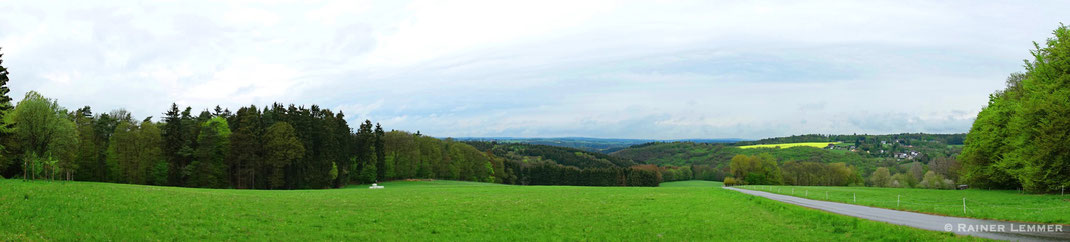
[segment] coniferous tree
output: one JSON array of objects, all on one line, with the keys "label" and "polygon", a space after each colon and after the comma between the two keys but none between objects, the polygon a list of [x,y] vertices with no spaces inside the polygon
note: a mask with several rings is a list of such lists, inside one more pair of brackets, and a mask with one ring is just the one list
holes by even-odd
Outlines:
[{"label": "coniferous tree", "polygon": [[295,129],[288,122],[276,122],[266,130],[264,135],[265,165],[269,167],[269,188],[284,188],[287,184],[287,168],[294,165],[294,161],[301,158],[305,152],[305,148],[296,135]]},{"label": "coniferous tree", "polygon": [[9,71],[2,65],[3,61],[3,54],[0,52],[0,175],[10,175],[15,172],[9,173],[7,168],[18,168],[11,165],[15,159],[7,147],[13,145],[14,140],[9,138],[12,131],[11,128],[12,125],[7,117],[10,112],[13,108],[12,100],[9,94],[10,90],[7,86]]},{"label": "coniferous tree", "polygon": [[231,151],[228,162],[232,183],[236,188],[254,188],[256,173],[256,167],[260,166],[262,151],[261,136],[262,130],[260,124],[260,114],[258,110],[254,105],[247,108],[240,108],[234,118],[235,122],[232,123],[233,132],[230,137]]},{"label": "coniferous tree", "polygon": [[374,151],[375,159],[374,159],[377,163],[376,167],[377,169],[377,178],[385,180],[386,178],[386,161],[386,153],[385,142],[384,137],[385,133],[380,124],[376,123],[374,134]]},{"label": "coniferous tree", "polygon": [[[378,164],[370,164],[374,160],[374,148],[375,134],[373,133],[370,120],[367,120],[360,124],[355,136],[356,142],[355,140],[356,146],[355,151],[359,169],[363,174],[365,170],[372,167],[379,168]],[[382,177],[377,176],[374,180],[386,180]],[[376,175],[380,172],[376,169]]]},{"label": "coniferous tree", "polygon": [[176,186],[182,185],[182,171],[186,164],[186,160],[188,156],[183,154],[183,149],[189,149],[190,141],[188,140],[189,134],[188,125],[184,124],[183,116],[189,116],[189,108],[183,113],[174,102],[171,108],[164,115],[164,126],[162,132],[164,143],[163,151],[169,167],[168,171],[168,184]]},{"label": "coniferous tree", "polygon": [[14,107],[12,103],[12,99],[9,95],[10,90],[7,84],[9,80],[9,72],[3,65],[3,55],[4,54],[0,53],[0,131],[0,135],[9,131],[11,124],[2,122],[6,120],[4,118]]},{"label": "coniferous tree", "polygon": [[87,181],[104,181],[104,178],[99,175],[103,173],[102,168],[99,163],[99,150],[98,146],[104,145],[97,141],[97,136],[95,126],[95,119],[89,105],[75,111],[74,120],[76,125],[79,142],[76,159],[78,164],[78,168],[74,175],[76,180]]},{"label": "coniferous tree", "polygon": [[352,158],[356,156],[351,137],[353,131],[345,120],[345,115],[340,111],[332,119],[334,126],[332,134],[332,138],[336,144],[336,149],[331,158],[339,166],[338,169],[339,176],[335,180],[335,187],[343,187],[350,182],[351,177],[358,175],[350,171],[356,166]]}]

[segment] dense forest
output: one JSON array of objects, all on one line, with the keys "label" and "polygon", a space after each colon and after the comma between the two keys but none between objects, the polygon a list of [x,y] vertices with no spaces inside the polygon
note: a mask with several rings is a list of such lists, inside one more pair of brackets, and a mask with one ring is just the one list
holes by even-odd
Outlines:
[{"label": "dense forest", "polygon": [[[673,181],[663,179],[662,174],[666,168],[653,165],[644,165],[628,159],[570,148],[553,146],[518,143],[503,143],[479,141],[467,141],[466,143],[493,156],[505,158],[509,172],[517,178],[509,184],[542,185],[573,185],[596,186],[656,186],[663,181]],[[691,180],[690,174],[685,178],[681,177],[675,179],[684,180]]]},{"label": "dense forest", "polygon": [[1025,72],[1011,74],[1006,81],[1006,88],[990,95],[988,104],[978,115],[965,141],[965,145],[960,159],[963,163],[963,178],[969,183],[980,187],[1005,189],[1022,188],[1027,191],[1036,193],[1055,192],[1070,186],[1070,98],[1070,28],[1063,24],[1053,32],[1055,36],[1042,43],[1034,43],[1035,49],[1031,51],[1034,59],[1025,61]]},{"label": "dense forest", "polygon": [[212,111],[205,110],[195,115],[189,107],[181,109],[176,105],[164,113],[163,122],[153,122],[150,117],[139,121],[123,109],[95,115],[89,106],[70,111],[58,105],[56,101],[31,91],[5,117],[5,124],[12,126],[12,132],[3,139],[4,176],[20,175],[29,179],[39,178],[216,188],[290,189],[339,187],[349,182],[354,167],[361,167],[368,161],[352,159],[362,152],[368,152],[376,145],[381,136],[370,132],[370,122],[363,124],[360,132],[353,134],[341,114],[314,105],[309,108],[276,104],[261,110],[255,106],[243,107],[234,112],[217,107]]}]

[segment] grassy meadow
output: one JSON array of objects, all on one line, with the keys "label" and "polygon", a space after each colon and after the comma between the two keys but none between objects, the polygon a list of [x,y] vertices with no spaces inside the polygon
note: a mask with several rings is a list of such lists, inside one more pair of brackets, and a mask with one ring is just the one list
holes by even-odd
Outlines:
[{"label": "grassy meadow", "polygon": [[[1063,224],[1070,224],[1070,195],[1048,194],[1043,195],[1023,194],[1013,190],[982,190],[978,189],[956,190],[915,189],[907,188],[851,187],[810,186],[739,186],[741,188],[814,199],[917,212],[950,216],[1000,220]],[[966,213],[963,212],[963,198],[966,198]]]},{"label": "grassy meadow", "polygon": [[839,144],[842,142],[802,142],[798,143],[792,143],[770,144],[764,144],[754,145],[740,146],[739,148],[743,149],[760,148],[781,148],[804,147],[809,147],[824,148],[831,144]]},{"label": "grassy meadow", "polygon": [[664,183],[662,187],[608,187],[518,186],[449,181],[385,182],[385,189],[368,189],[364,186],[327,190],[223,190],[80,182],[63,182],[0,180],[0,240],[376,240],[406,241],[411,240],[782,240],[826,241],[830,240],[976,240],[972,238],[857,219],[799,207],[722,189],[718,182],[690,181]]}]

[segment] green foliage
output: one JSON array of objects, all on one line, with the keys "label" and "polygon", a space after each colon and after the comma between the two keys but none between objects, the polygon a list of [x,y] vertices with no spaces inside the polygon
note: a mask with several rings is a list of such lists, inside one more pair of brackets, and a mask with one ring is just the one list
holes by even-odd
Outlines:
[{"label": "green foliage", "polygon": [[691,168],[693,176],[693,179],[711,181],[722,181],[729,172],[730,172],[729,167],[719,167],[707,165],[692,165]]},{"label": "green foliage", "polygon": [[78,167],[78,163],[76,163],[79,141],[77,133],[77,128],[74,122],[68,119],[64,118],[59,120],[53,134],[52,142],[49,146],[47,153],[56,163],[52,164],[53,176],[55,180],[57,174],[62,173],[61,179],[65,180],[69,180],[73,179],[73,173]]},{"label": "green foliage", "polygon": [[276,122],[267,129],[264,135],[265,163],[268,167],[270,188],[282,188],[286,185],[285,180],[286,176],[285,169],[293,164],[295,160],[303,156],[305,149],[303,145],[296,136],[295,130],[289,123],[283,122]]},{"label": "green foliage", "polygon": [[944,178],[942,175],[938,174],[933,171],[929,171],[925,173],[924,177],[921,182],[919,182],[917,186],[921,188],[936,189],[954,189],[954,183],[949,179]]},{"label": "green foliage", "polygon": [[692,170],[691,166],[674,167],[672,166],[664,166],[660,168],[660,173],[662,174],[663,180],[667,182],[672,181],[681,181],[690,180],[694,179]]},{"label": "green foliage", "polygon": [[[7,84],[9,80],[9,72],[3,65],[3,54],[0,52],[0,135],[5,135],[12,132],[11,127],[9,127],[13,124],[8,122],[7,115],[15,108],[12,104],[12,99],[9,95],[10,90]],[[4,168],[0,163],[0,171]]]},{"label": "green foliage", "polygon": [[545,145],[538,145],[518,143],[495,143],[470,141],[466,143],[475,147],[481,150],[489,151],[496,156],[509,158],[524,157],[537,157],[540,159],[551,160],[558,164],[580,168],[593,168],[626,167],[640,164],[630,159],[598,153],[588,152],[577,149]]},{"label": "green foliage", "polygon": [[797,162],[793,161],[789,161],[782,164],[781,169],[783,176],[784,184],[789,185],[814,186],[848,186],[846,185],[861,183],[857,169],[844,163]]},{"label": "green foliage", "polygon": [[888,187],[892,186],[892,180],[891,175],[889,169],[884,167],[879,167],[881,168],[877,168],[869,178],[871,186],[880,187]]},{"label": "green foliage", "polygon": [[[78,143],[76,126],[67,117],[66,110],[59,106],[55,100],[47,98],[35,92],[29,91],[13,110],[13,115],[6,115],[7,123],[14,123],[14,136],[24,151],[23,173],[25,178],[33,178],[29,172],[30,170],[39,171],[36,167],[31,167],[32,161],[41,161],[40,157],[46,157],[48,161],[56,161],[55,164],[45,167],[55,171],[69,172],[75,167],[74,160]],[[35,165],[44,166],[43,162],[36,162]]]},{"label": "green foliage", "polygon": [[179,109],[178,104],[172,104],[172,107],[165,114],[162,132],[164,143],[163,151],[168,165],[167,184],[177,186],[183,186],[188,178],[188,174],[183,173],[192,162],[194,142],[196,138],[195,131],[197,130],[196,123],[191,114],[191,108],[187,107],[184,111]]},{"label": "green foliage", "polygon": [[[482,152],[470,145],[449,139],[443,140],[401,131],[384,132],[382,139],[386,150],[382,166],[374,166],[383,169],[378,172],[389,179],[429,178],[474,181],[495,182],[505,182],[504,177],[511,175],[505,173],[500,159],[489,153]],[[374,147],[372,151],[378,151]]]},{"label": "green foliage", "polygon": [[914,177],[908,174],[904,173],[897,173],[891,177],[891,182],[890,187],[903,188],[911,188],[915,187],[918,182]]},{"label": "green foliage", "polygon": [[375,163],[371,163],[364,166],[364,169],[360,173],[358,183],[363,184],[372,183],[376,182],[376,180],[378,173]]},{"label": "green foliage", "polygon": [[961,163],[954,157],[939,157],[930,162],[929,166],[930,170],[935,172],[940,175],[949,178],[954,181],[959,181],[959,174],[961,173],[962,167]]},{"label": "green foliage", "polygon": [[724,178],[724,185],[726,186],[730,186],[743,185],[738,180],[732,177],[728,177]]},{"label": "green foliage", "polygon": [[110,181],[137,184],[166,185],[166,173],[160,175],[160,171],[167,172],[166,168],[161,170],[160,166],[166,166],[166,160],[162,153],[163,143],[160,129],[154,123],[147,121],[137,124],[130,120],[120,120],[108,143],[107,162],[111,176]]},{"label": "green foliage", "polygon": [[772,155],[766,154],[762,154],[757,156],[737,155],[731,159],[730,167],[732,175],[738,179],[742,178],[744,184],[757,185],[773,185],[782,183],[781,172],[776,160]]},{"label": "green foliage", "polygon": [[968,182],[978,187],[1003,188],[1023,187],[1026,191],[1040,193],[1057,191],[1070,185],[1070,102],[1070,71],[1070,28],[1062,25],[1054,31],[1055,37],[1047,39],[1044,46],[1034,43],[1036,49],[1031,52],[1035,60],[1025,62],[1026,73],[1012,75],[1008,80],[1006,89],[990,96],[989,104],[978,115],[967,139],[961,158],[965,172],[962,177]]},{"label": "green foliage", "polygon": [[[374,130],[374,137],[373,152],[375,156],[376,166],[377,168],[381,168],[386,167],[386,157],[385,138],[384,140],[385,133],[381,126],[377,123]],[[385,176],[385,172],[378,172],[377,176],[381,178]]]},{"label": "green foliage", "polygon": [[104,172],[101,162],[101,148],[106,149],[106,142],[100,142],[96,131],[95,122],[91,109],[88,107],[84,107],[74,112],[73,117],[77,132],[78,146],[76,150],[75,165],[76,172],[74,174],[74,179],[84,181],[105,181],[103,176]]},{"label": "green foliage", "polygon": [[643,162],[650,164],[679,166],[694,165],[704,165],[718,167],[727,167],[728,162],[736,153],[732,151],[733,147],[722,144],[694,143],[687,142],[673,142],[669,143],[650,143],[645,145],[635,146],[611,153],[611,155]]},{"label": "green foliage", "polygon": [[266,165],[262,163],[262,134],[264,131],[261,125],[262,118],[260,113],[256,106],[243,107],[238,110],[233,118],[234,122],[229,123],[230,128],[234,130],[230,137],[230,152],[227,158],[228,174],[233,185],[237,188],[252,188],[256,183],[256,176],[260,167],[265,167]]},{"label": "green foliage", "polygon": [[337,179],[339,173],[337,164],[332,162],[332,167],[328,175],[329,176],[331,180]]},{"label": "green foliage", "polygon": [[213,117],[201,125],[201,129],[197,141],[198,146],[195,152],[194,160],[190,167],[193,172],[190,176],[189,185],[195,187],[218,188],[225,188],[228,184],[227,169],[225,160],[230,148],[229,139],[231,132],[228,126],[227,120],[221,117]]},{"label": "green foliage", "polygon": [[[357,157],[355,157],[357,165],[356,166],[358,170],[362,170],[369,166],[375,166],[380,167],[382,166],[376,158],[375,151],[376,147],[375,142],[377,138],[372,128],[371,120],[367,120],[360,125],[355,135],[355,140]],[[385,174],[377,174],[377,179],[386,180],[385,179]],[[376,171],[377,173],[381,173],[380,171]],[[372,179],[373,182],[376,179]]]},{"label": "green foliage", "polygon": [[[173,103],[160,124],[151,122],[151,116],[140,123],[134,122],[130,114],[124,110],[94,116],[87,106],[69,114],[54,101],[31,91],[20,105],[18,115],[4,116],[7,123],[20,123],[17,139],[0,139],[18,151],[25,177],[62,177],[81,180],[217,188],[298,189],[340,187],[359,179],[361,173],[374,172],[376,177],[365,180],[423,178],[454,179],[495,182],[516,181],[516,175],[507,171],[503,159],[461,143],[402,132],[384,132],[381,126],[365,121],[354,136],[343,115],[314,105],[308,108],[275,104],[262,110],[252,106],[239,108],[236,114],[218,106],[214,111],[205,110],[194,118],[189,107],[183,110]],[[0,160],[7,164],[11,161],[0,155]]]},{"label": "green foliage", "polygon": [[[486,166],[483,160],[475,164],[483,163],[485,168],[476,170],[484,173],[476,175],[480,177],[494,176],[494,180],[510,184],[535,185],[617,186],[656,186],[663,180],[662,169],[654,165],[638,165],[632,160],[603,154],[587,152],[575,149],[555,146],[526,144],[469,141],[465,143],[485,152],[490,166]],[[468,158],[456,155],[466,152],[461,149],[450,149],[451,162],[456,160],[467,161]]]}]

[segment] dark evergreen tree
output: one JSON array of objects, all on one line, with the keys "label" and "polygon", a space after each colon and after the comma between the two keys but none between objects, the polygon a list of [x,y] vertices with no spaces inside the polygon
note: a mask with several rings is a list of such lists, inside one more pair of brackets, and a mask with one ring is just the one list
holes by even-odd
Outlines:
[{"label": "dark evergreen tree", "polygon": [[98,163],[100,152],[98,147],[101,143],[97,142],[96,128],[94,128],[95,120],[90,107],[86,106],[75,111],[74,117],[78,132],[79,142],[79,147],[77,153],[78,170],[75,174],[75,179],[85,181],[105,181],[101,176],[103,167]]},{"label": "dark evergreen tree", "polygon": [[168,184],[176,186],[182,185],[182,171],[186,165],[184,162],[186,157],[181,152],[184,147],[188,147],[188,132],[187,127],[183,122],[183,112],[178,108],[177,104],[173,103],[171,109],[164,113],[164,121],[163,133],[164,145],[164,155],[169,167]]},{"label": "dark evergreen tree", "polygon": [[264,136],[265,160],[264,164],[267,169],[267,187],[270,189],[284,188],[287,183],[287,174],[286,169],[294,164],[293,162],[303,156],[305,151],[304,147],[298,139],[294,128],[288,122],[276,122],[266,130]]},{"label": "dark evergreen tree", "polygon": [[376,122],[374,133],[374,144],[375,158],[377,170],[377,179],[385,180],[386,174],[386,150],[384,137],[385,133],[380,124]]},{"label": "dark evergreen tree", "polygon": [[257,167],[261,166],[261,159],[263,151],[261,141],[262,127],[260,123],[261,119],[260,114],[256,106],[251,106],[239,109],[230,126],[234,130],[230,138],[231,152],[228,160],[228,168],[231,179],[231,184],[236,188],[254,188],[256,176]]},{"label": "dark evergreen tree", "polygon": [[[3,65],[3,55],[4,54],[0,53],[0,120],[4,120],[4,116],[10,112],[14,107],[12,103],[12,99],[9,95],[10,90],[7,84],[9,80],[9,72]],[[11,124],[3,123],[0,129],[1,130],[5,131],[9,129]]]},{"label": "dark evergreen tree", "polygon": [[[371,167],[379,167],[378,164],[369,164],[374,158],[375,154],[373,153],[374,149],[375,135],[372,130],[371,121],[367,120],[360,124],[355,136],[356,142],[355,149],[357,165],[360,171],[364,171],[366,169],[371,169]],[[376,180],[385,180],[383,177],[377,176]],[[377,171],[378,175],[381,172]]]}]

